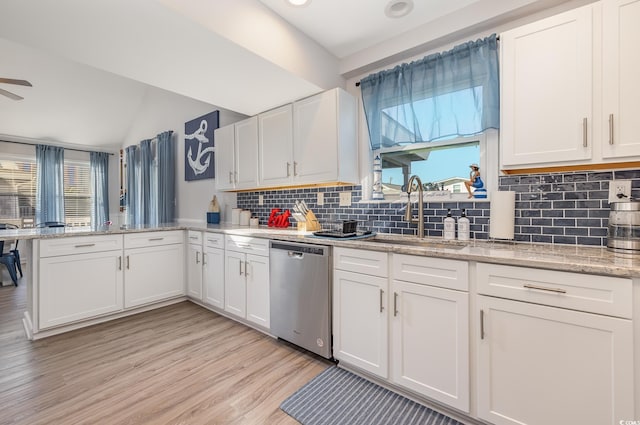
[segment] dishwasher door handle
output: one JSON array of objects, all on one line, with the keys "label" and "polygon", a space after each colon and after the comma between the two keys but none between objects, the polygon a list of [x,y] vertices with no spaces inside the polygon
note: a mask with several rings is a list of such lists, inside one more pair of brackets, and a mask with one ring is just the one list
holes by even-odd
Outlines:
[{"label": "dishwasher door handle", "polygon": [[304,257],[304,254],[300,252],[290,251],[288,251],[288,257],[292,258],[301,259]]}]

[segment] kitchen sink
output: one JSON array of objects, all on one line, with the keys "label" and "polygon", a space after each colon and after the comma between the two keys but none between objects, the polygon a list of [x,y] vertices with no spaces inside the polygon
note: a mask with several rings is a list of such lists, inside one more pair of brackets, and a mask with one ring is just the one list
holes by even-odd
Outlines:
[{"label": "kitchen sink", "polygon": [[458,250],[467,246],[468,242],[448,241],[441,241],[430,239],[408,238],[397,238],[376,236],[372,238],[364,239],[360,241],[367,242],[383,243],[387,244],[411,246],[420,247],[442,249],[451,249]]}]

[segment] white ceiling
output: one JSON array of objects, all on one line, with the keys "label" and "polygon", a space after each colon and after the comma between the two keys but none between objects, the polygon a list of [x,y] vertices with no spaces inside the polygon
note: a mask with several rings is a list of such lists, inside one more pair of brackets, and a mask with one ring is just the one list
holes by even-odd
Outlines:
[{"label": "white ceiling", "polygon": [[434,43],[441,45],[448,38],[458,39],[512,19],[560,4],[567,0],[416,0],[413,12],[405,18],[391,19],[384,16],[385,0],[313,0],[307,8],[291,8],[279,0],[0,0],[0,77],[29,79],[35,87],[29,88],[0,84],[0,88],[10,90],[26,98],[18,103],[0,96],[0,134],[5,134],[96,146],[117,145],[131,125],[147,91],[160,88],[222,108],[250,115],[332,87],[344,86],[346,78],[362,74],[385,62],[392,62]]}]

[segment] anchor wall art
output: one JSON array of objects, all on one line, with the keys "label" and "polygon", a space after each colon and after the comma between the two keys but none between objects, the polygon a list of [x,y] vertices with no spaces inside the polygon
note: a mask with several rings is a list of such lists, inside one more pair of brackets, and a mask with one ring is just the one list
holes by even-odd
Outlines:
[{"label": "anchor wall art", "polygon": [[185,172],[185,180],[188,181],[214,178],[214,130],[219,127],[219,112],[218,110],[189,121],[185,123],[185,162],[184,166]]}]

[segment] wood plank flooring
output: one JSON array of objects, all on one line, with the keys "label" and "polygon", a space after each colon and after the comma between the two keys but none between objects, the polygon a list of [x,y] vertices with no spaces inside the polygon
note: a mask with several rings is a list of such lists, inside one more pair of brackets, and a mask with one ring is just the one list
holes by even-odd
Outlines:
[{"label": "wood plank flooring", "polygon": [[61,424],[298,424],[279,409],[279,403],[331,364],[297,350],[247,327],[188,302],[179,303],[171,306],[33,342],[25,339],[21,319],[26,303],[25,284],[18,287],[0,287],[0,424],[54,425]]}]

